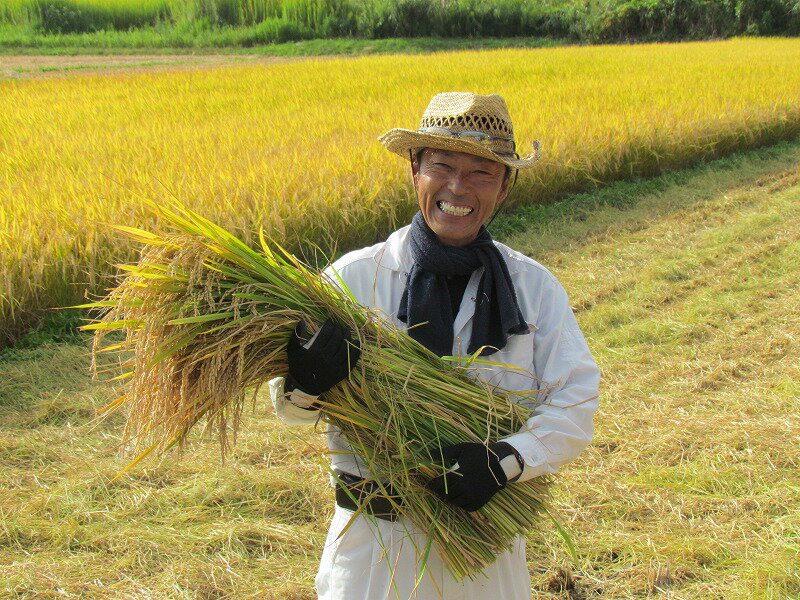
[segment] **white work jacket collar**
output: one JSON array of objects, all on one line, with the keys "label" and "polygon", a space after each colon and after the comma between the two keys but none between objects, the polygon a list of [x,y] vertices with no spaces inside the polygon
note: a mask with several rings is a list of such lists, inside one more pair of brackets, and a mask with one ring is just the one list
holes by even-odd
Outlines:
[{"label": "white work jacket collar", "polygon": [[[384,250],[379,258],[380,265],[385,268],[409,274],[414,263],[408,238],[410,231],[411,225],[407,225],[391,234],[387,239]],[[495,241],[495,245],[501,252],[511,276],[519,272],[521,260],[505,245]]]}]

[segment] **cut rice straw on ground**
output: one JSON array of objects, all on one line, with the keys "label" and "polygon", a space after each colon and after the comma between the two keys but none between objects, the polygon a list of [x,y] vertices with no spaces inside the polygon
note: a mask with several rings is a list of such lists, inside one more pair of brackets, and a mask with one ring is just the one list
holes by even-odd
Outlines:
[{"label": "cut rice straw on ground", "polygon": [[505,393],[469,378],[467,368],[480,368],[480,359],[443,361],[404,333],[388,325],[352,300],[341,281],[328,282],[291,255],[261,237],[261,251],[255,251],[227,231],[177,204],[173,210],[153,207],[165,229],[156,233],[128,228],[119,228],[143,244],[139,264],[124,266],[124,276],[106,298],[90,306],[106,311],[100,320],[86,327],[96,331],[94,354],[110,350],[102,341],[108,332],[124,329],[126,342],[109,347],[125,359],[128,377],[125,398],[114,407],[128,405],[126,436],[138,456],[129,468],[153,451],[162,452],[185,441],[187,432],[202,419],[219,438],[223,454],[234,440],[247,391],[286,371],[285,346],[298,319],[319,323],[330,317],[352,329],[363,351],[349,378],[319,398],[326,420],[335,425],[366,463],[382,492],[391,487],[397,495],[392,501],[399,513],[427,533],[454,577],[474,576],[534,525],[545,509],[548,483],[543,477],[504,488],[481,510],[471,513],[442,502],[424,486],[430,478],[442,473],[446,467],[430,453],[436,448],[467,441],[488,442],[519,431],[530,412]]}]

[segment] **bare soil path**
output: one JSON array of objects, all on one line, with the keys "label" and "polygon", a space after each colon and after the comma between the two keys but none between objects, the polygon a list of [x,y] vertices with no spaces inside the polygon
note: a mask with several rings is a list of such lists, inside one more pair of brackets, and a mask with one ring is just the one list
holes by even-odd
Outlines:
[{"label": "bare soil path", "polygon": [[0,55],[0,78],[27,79],[77,76],[78,75],[105,73],[165,71],[251,64],[269,64],[298,60],[298,58],[291,58],[257,55],[230,54],[200,55],[183,54],[177,55],[147,55],[137,54],[131,55]]}]

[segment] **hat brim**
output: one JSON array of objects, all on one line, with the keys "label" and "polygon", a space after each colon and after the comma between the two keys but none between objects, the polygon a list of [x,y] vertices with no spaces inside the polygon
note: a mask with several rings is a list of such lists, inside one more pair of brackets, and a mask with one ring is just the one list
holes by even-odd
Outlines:
[{"label": "hat brim", "polygon": [[404,158],[409,159],[409,150],[419,148],[430,148],[470,154],[491,160],[516,169],[530,168],[539,158],[538,144],[534,142],[534,152],[522,159],[515,156],[495,153],[488,147],[468,139],[451,137],[429,133],[424,133],[412,130],[397,128],[385,132],[379,139],[386,148]]}]

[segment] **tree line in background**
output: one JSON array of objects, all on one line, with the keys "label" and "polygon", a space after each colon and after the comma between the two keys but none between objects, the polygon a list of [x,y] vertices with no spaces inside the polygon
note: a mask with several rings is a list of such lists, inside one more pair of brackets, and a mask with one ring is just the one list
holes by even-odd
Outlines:
[{"label": "tree line in background", "polygon": [[240,41],[245,45],[318,38],[350,37],[372,39],[399,37],[491,37],[543,36],[593,42],[631,40],[667,40],[717,38],[738,35],[800,35],[800,0],[5,0],[0,7],[0,20],[5,27],[47,34],[85,33],[100,31],[122,31],[145,28],[178,29],[188,33],[224,28],[249,28],[251,33]]}]

